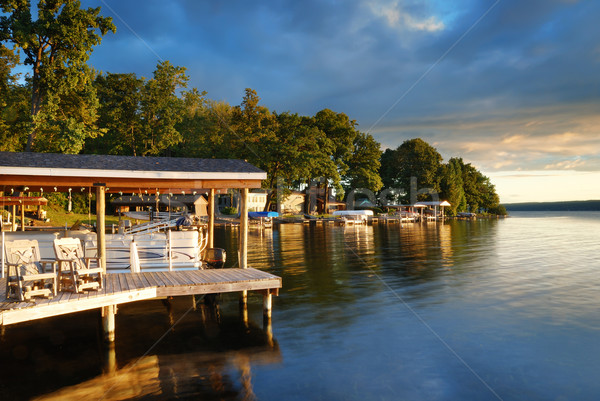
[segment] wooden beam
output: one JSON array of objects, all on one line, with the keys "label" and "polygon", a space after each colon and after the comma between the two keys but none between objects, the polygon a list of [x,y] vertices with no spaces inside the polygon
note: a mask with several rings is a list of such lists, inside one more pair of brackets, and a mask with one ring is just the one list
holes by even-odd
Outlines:
[{"label": "wooden beam", "polygon": [[56,177],[36,176],[4,175],[0,174],[0,186],[9,187],[21,187],[25,185],[32,187],[43,189],[45,193],[53,192],[55,186],[59,192],[65,192],[70,188],[90,187],[99,182],[105,183],[105,187],[109,188],[109,192],[136,192],[142,189],[157,189],[162,192],[169,191],[175,192],[201,190],[205,189],[252,188],[261,188],[261,180],[245,179],[227,179],[206,180],[184,179],[152,179],[135,177],[127,178],[85,177]]}]

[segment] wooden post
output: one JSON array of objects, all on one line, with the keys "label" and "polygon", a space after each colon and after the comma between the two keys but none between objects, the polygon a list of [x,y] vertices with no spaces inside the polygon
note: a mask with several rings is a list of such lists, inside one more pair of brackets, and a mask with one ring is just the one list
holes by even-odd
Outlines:
[{"label": "wooden post", "polygon": [[11,231],[13,231],[13,232],[17,230],[16,217],[16,205],[12,205],[12,224]]},{"label": "wooden post", "polygon": [[[248,188],[239,189],[241,193],[240,206],[240,219],[239,242],[239,267],[244,269],[247,268],[247,257],[248,225]],[[248,296],[247,291],[242,291],[240,299],[240,306],[243,308],[247,308],[247,298]]]},{"label": "wooden post", "polygon": [[115,338],[115,315],[117,311],[117,305],[110,305],[108,306],[102,307],[102,319],[104,340],[110,343],[114,342]]},{"label": "wooden post", "polygon": [[105,347],[105,360],[104,373],[111,375],[113,375],[117,370],[116,356],[115,347],[114,343],[109,343],[109,345]]},{"label": "wooden post", "polygon": [[20,205],[21,223],[21,231],[25,231],[25,211],[24,204],[22,204]]},{"label": "wooden post", "polygon": [[240,190],[241,194],[240,207],[240,226],[239,237],[240,235],[239,252],[240,257],[239,264],[240,268],[247,268],[247,254],[248,246],[247,248],[248,236],[248,188],[244,188]]},{"label": "wooden post", "polygon": [[96,219],[97,241],[97,255],[100,259],[100,268],[101,266],[106,274],[106,249],[105,226],[105,186],[102,184],[94,184],[96,187],[96,213],[97,221]]},{"label": "wooden post", "polygon": [[211,187],[208,197],[208,237],[207,248],[214,248],[214,236],[215,202],[215,189]]},{"label": "wooden post", "polygon": [[263,295],[263,315],[264,319],[270,320],[272,315],[272,295],[271,293],[268,289]]}]

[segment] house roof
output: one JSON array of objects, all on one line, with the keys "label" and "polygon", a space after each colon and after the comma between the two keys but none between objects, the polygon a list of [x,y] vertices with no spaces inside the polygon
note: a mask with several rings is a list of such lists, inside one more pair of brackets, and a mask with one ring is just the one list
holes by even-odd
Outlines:
[{"label": "house roof", "polygon": [[30,191],[35,191],[38,186],[47,188],[58,187],[62,189],[73,186],[106,186],[110,192],[127,191],[143,188],[162,190],[196,190],[210,188],[260,188],[260,182],[266,178],[266,173],[246,161],[234,159],[208,159],[103,155],[81,155],[23,152],[0,152],[0,187],[30,185]]}]

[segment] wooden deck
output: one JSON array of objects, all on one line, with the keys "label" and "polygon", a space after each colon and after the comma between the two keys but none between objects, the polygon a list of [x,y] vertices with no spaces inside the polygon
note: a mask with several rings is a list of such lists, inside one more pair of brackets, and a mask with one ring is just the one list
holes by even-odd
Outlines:
[{"label": "wooden deck", "polygon": [[106,274],[104,288],[97,291],[88,291],[82,294],[77,294],[70,292],[59,292],[57,296],[51,299],[33,298],[31,302],[22,302],[6,300],[6,279],[0,279],[0,325],[4,326],[28,321],[114,305],[160,297],[248,291],[261,291],[266,294],[276,294],[283,284],[281,278],[266,272],[251,268],[244,269],[234,268],[216,269],[185,271]]}]

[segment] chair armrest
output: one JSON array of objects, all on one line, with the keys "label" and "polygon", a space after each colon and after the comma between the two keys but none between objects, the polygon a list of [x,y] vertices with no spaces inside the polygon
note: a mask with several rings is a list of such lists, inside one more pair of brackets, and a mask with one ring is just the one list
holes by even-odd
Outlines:
[{"label": "chair armrest", "polygon": [[90,257],[85,257],[81,258],[85,261],[85,265],[86,265],[88,269],[95,269],[90,267],[91,263],[92,260],[96,260],[97,266],[100,266],[100,260],[101,258],[96,256],[92,256]]},{"label": "chair armrest", "polygon": [[21,276],[24,281],[40,280],[45,279],[52,279],[56,278],[56,274],[54,273],[42,273],[38,274],[34,274]]}]

